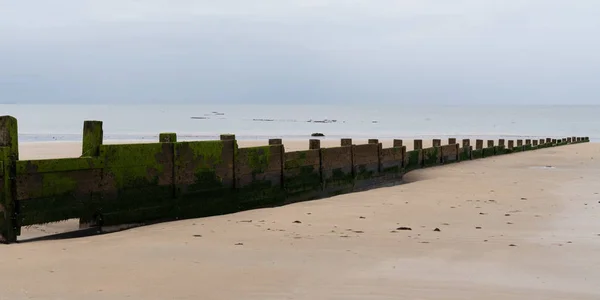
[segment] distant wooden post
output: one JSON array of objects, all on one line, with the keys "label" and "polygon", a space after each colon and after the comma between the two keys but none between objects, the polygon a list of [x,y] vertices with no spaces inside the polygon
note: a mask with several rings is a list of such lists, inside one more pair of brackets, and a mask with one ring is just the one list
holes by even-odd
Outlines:
[{"label": "distant wooden post", "polygon": [[423,148],[423,145],[422,140],[418,139],[416,139],[413,141],[414,147],[413,151],[414,150],[419,150]]},{"label": "distant wooden post", "polygon": [[533,146],[538,146],[538,140],[533,140],[532,143]]},{"label": "distant wooden post", "polygon": [[508,149],[513,149],[514,147],[514,140],[509,140],[507,145]]},{"label": "distant wooden post", "polygon": [[160,133],[159,136],[159,142],[162,143],[176,143],[177,141],[177,134],[175,133]]},{"label": "distant wooden post", "polygon": [[551,144],[552,143],[552,139],[550,138],[546,138],[546,142],[547,144]]},{"label": "distant wooden post", "polygon": [[525,142],[526,145],[531,145],[531,141],[532,143],[531,139],[526,139]]},{"label": "distant wooden post", "polygon": [[403,147],[403,140],[401,139],[394,139],[393,142],[393,147],[395,148],[399,148]]},{"label": "distant wooden post", "polygon": [[368,144],[378,144],[379,142],[379,140],[377,139],[369,139],[368,142]]},{"label": "distant wooden post", "polygon": [[268,142],[269,145],[282,145],[283,143],[282,144],[282,139],[276,138],[278,139],[269,139]]},{"label": "distant wooden post", "polygon": [[433,147],[441,147],[441,140],[439,139],[433,139],[432,144]]},{"label": "distant wooden post", "polygon": [[518,141],[517,139],[517,146],[519,147],[523,146],[523,140],[519,139]]},{"label": "distant wooden post", "polygon": [[342,138],[341,141],[341,146],[352,146],[352,142],[353,142],[351,138]]},{"label": "distant wooden post", "polygon": [[462,142],[462,147],[466,149],[470,147],[470,139],[463,139]]},{"label": "distant wooden post", "polygon": [[449,138],[448,140],[448,144],[451,145],[455,144],[457,143],[457,139],[455,138]]},{"label": "distant wooden post", "polygon": [[16,200],[17,196],[16,185],[16,163],[19,159],[18,136],[18,129],[17,120],[11,116],[0,116],[0,243],[15,243],[21,227],[18,224],[16,212]]},{"label": "distant wooden post", "polygon": [[483,149],[483,140],[479,139],[477,139],[476,142],[476,150],[480,150]]},{"label": "distant wooden post", "polygon": [[487,147],[490,148],[494,147],[494,140],[488,140],[487,143]]},{"label": "distant wooden post", "polygon": [[100,147],[103,143],[103,125],[102,121],[95,121],[92,120],[88,121],[84,121],[83,135],[82,152],[82,157],[96,157],[100,155]]},{"label": "distant wooden post", "polygon": [[321,147],[321,140],[317,139],[310,139],[309,142],[309,149],[313,150],[316,149],[320,149]]}]

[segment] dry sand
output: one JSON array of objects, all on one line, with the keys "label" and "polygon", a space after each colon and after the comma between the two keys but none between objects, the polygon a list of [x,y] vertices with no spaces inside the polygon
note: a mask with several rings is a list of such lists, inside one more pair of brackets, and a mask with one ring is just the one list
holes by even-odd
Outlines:
[{"label": "dry sand", "polygon": [[[579,144],[491,158],[411,172],[406,176],[407,184],[270,209],[263,209],[222,216],[157,224],[109,234],[59,240],[30,241],[0,246],[0,299],[311,299],[529,299],[600,299],[600,144]],[[21,158],[54,157],[57,152],[78,155],[79,144],[64,143],[55,150],[35,144],[21,144]],[[69,226],[68,222],[24,231],[24,235],[38,234],[39,230],[60,231]],[[410,231],[396,229],[410,226]]]}]

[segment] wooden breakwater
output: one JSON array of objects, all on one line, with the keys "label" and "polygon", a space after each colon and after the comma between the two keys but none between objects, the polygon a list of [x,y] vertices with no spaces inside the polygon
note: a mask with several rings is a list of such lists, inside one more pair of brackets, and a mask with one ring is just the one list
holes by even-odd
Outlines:
[{"label": "wooden breakwater", "polygon": [[175,219],[203,217],[315,199],[399,183],[405,173],[416,169],[493,156],[590,141],[584,137],[572,137],[556,139],[490,141],[477,140],[474,148],[468,139],[459,143],[452,137],[445,146],[440,139],[434,139],[432,147],[423,148],[422,140],[415,140],[413,150],[407,151],[401,140],[395,140],[392,148],[385,148],[375,139],[369,140],[368,144],[356,145],[349,139],[342,139],[339,147],[321,148],[319,139],[309,140],[309,150],[286,152],[281,139],[270,139],[268,146],[239,148],[233,134],[221,135],[220,140],[178,142],[176,133],[161,133],[157,143],[104,145],[101,121],[85,121],[83,129],[82,155],[78,158],[19,160],[17,119],[4,115],[0,120],[0,241],[6,243],[16,242],[23,226],[56,222],[69,219],[80,219],[80,228],[107,227]]}]

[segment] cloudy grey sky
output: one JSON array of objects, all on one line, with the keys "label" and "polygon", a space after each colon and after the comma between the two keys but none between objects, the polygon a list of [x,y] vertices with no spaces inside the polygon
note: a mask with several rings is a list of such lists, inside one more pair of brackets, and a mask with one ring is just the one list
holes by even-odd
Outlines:
[{"label": "cloudy grey sky", "polygon": [[35,103],[166,103],[340,103],[369,101],[387,103],[485,103],[549,104],[566,103],[594,104],[600,102],[600,0],[244,0],[52,0],[0,0],[0,102]]}]

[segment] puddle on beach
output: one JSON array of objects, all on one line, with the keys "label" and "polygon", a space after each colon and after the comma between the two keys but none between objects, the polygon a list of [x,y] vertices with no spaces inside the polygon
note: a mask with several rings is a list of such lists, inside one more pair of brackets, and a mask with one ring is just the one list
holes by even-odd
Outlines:
[{"label": "puddle on beach", "polygon": [[554,169],[557,167],[551,166],[533,166],[528,168],[532,169]]}]

